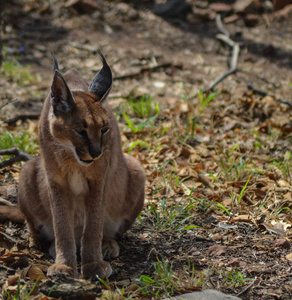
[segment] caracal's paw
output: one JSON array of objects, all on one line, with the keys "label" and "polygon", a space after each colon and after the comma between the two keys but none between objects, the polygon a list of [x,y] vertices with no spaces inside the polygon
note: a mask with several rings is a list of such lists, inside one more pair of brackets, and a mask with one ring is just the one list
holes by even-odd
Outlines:
[{"label": "caracal's paw", "polygon": [[108,263],[104,261],[98,261],[100,262],[89,263],[82,266],[82,277],[86,279],[90,279],[95,280],[97,279],[97,276],[101,278],[105,278],[110,276],[112,273],[112,269],[109,263]]},{"label": "caracal's paw", "polygon": [[104,237],[102,241],[102,252],[105,258],[115,258],[119,256],[119,253],[120,251],[118,243],[114,240],[110,238]]},{"label": "caracal's paw", "polygon": [[75,275],[74,272],[74,270],[70,267],[64,264],[60,264],[56,263],[54,264],[48,268],[47,275],[50,276],[62,273],[65,274],[66,274],[72,277],[77,277],[77,271]]}]

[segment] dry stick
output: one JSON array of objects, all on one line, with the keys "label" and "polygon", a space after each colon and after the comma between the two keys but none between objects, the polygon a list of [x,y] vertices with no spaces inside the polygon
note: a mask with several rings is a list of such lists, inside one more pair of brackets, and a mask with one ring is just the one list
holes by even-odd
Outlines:
[{"label": "dry stick", "polygon": [[15,148],[12,148],[8,149],[0,150],[0,155],[14,155],[16,156],[8,160],[4,161],[0,163],[0,169],[8,166],[12,166],[14,163],[22,161],[27,161],[31,159],[31,157],[27,154],[19,149]]},{"label": "dry stick", "polygon": [[222,15],[218,14],[216,16],[216,25],[220,32],[222,32],[225,36],[230,37],[230,33],[224,28],[221,18],[221,16]]},{"label": "dry stick", "polygon": [[0,110],[6,106],[7,105],[15,102],[19,100],[17,99],[13,99],[15,100],[9,100],[0,106]]},{"label": "dry stick", "polygon": [[254,94],[257,94],[263,97],[268,96],[274,97],[278,102],[289,106],[292,106],[292,102],[291,102],[287,100],[282,99],[278,99],[275,95],[270,94],[265,91],[258,89],[254,87],[250,84],[248,84],[247,87],[251,90],[252,90]]},{"label": "dry stick", "polygon": [[238,297],[242,295],[243,294],[253,286],[257,278],[258,277],[255,277],[252,283],[248,286],[246,287],[248,288],[246,288],[242,291],[237,294],[236,296]]},{"label": "dry stick", "polygon": [[206,92],[210,90],[213,91],[214,87],[217,85],[227,77],[232,74],[238,71],[237,66],[240,49],[239,44],[230,39],[229,35],[230,35],[228,31],[224,28],[222,24],[220,15],[217,15],[216,19],[216,23],[218,28],[224,34],[218,34],[217,33],[216,38],[227,44],[228,46],[232,48],[232,54],[230,66],[230,69],[226,72],[220,76],[210,84],[207,88],[202,91]]},{"label": "dry stick", "polygon": [[20,120],[24,121],[28,119],[34,120],[38,120],[38,119],[40,115],[40,113],[35,113],[31,114],[22,114],[15,117],[8,119],[2,121],[6,123],[9,125],[13,125],[19,120]]}]

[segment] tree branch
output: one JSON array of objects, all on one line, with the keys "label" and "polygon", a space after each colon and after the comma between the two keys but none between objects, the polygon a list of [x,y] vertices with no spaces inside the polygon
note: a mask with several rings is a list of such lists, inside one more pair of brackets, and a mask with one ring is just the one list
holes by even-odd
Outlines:
[{"label": "tree branch", "polygon": [[15,148],[12,148],[8,149],[0,150],[0,155],[14,155],[16,156],[8,160],[4,161],[0,163],[0,169],[4,168],[8,166],[12,166],[14,163],[22,161],[27,161],[31,159],[31,157],[27,154],[19,149]]},{"label": "tree branch", "polygon": [[223,32],[223,34],[218,34],[217,33],[216,38],[228,45],[228,46],[232,48],[232,55],[230,63],[230,67],[228,71],[221,75],[215,80],[205,89],[204,88],[203,92],[211,91],[222,81],[230,75],[236,73],[238,70],[237,66],[240,49],[239,44],[235,42],[229,37],[230,35],[228,31],[224,28],[222,24],[220,15],[216,15],[216,24],[219,31]]},{"label": "tree branch", "polygon": [[40,113],[36,113],[32,114],[22,114],[14,117],[10,119],[3,120],[3,122],[7,123],[9,125],[15,125],[15,123],[19,120],[25,121],[26,119],[37,120],[38,120],[38,119],[40,115]]}]

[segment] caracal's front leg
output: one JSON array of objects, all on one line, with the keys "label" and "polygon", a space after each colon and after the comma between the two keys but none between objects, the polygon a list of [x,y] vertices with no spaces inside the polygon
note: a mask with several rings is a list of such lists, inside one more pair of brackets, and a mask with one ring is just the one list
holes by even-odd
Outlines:
[{"label": "caracal's front leg", "polygon": [[58,184],[54,182],[50,182],[51,192],[51,210],[52,214],[54,231],[55,241],[55,245],[56,257],[55,262],[48,270],[48,275],[53,275],[59,273],[66,273],[72,276],[77,277],[77,267],[76,248],[74,234],[74,220],[73,216],[72,203],[70,206],[70,198],[62,192],[62,188]]},{"label": "caracal's front leg", "polygon": [[[82,267],[81,269],[83,278],[96,279],[96,275],[102,278],[109,277],[112,272],[111,265],[103,260],[102,251],[103,227],[105,211],[105,206],[103,194],[104,188],[104,178],[97,182],[90,183],[90,193],[89,197],[85,201],[85,225],[82,239],[81,258]],[[106,176],[104,173],[104,177]]]}]

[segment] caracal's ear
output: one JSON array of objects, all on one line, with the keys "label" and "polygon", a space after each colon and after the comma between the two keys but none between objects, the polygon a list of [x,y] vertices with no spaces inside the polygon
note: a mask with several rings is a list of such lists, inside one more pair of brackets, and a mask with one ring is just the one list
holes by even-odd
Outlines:
[{"label": "caracal's ear", "polygon": [[99,102],[104,102],[112,86],[112,73],[110,68],[106,61],[105,57],[104,56],[100,50],[98,50],[99,55],[103,64],[103,66],[101,70],[97,73],[89,87],[89,92],[91,92],[98,96]]},{"label": "caracal's ear", "polygon": [[57,116],[63,115],[71,111],[75,106],[75,102],[71,92],[63,77],[60,72],[56,69],[55,72],[52,85],[51,88],[51,98],[50,100],[53,107],[53,111],[56,117]]},{"label": "caracal's ear", "polygon": [[57,59],[53,53],[51,53],[53,60],[54,71],[59,70],[59,68]]}]

